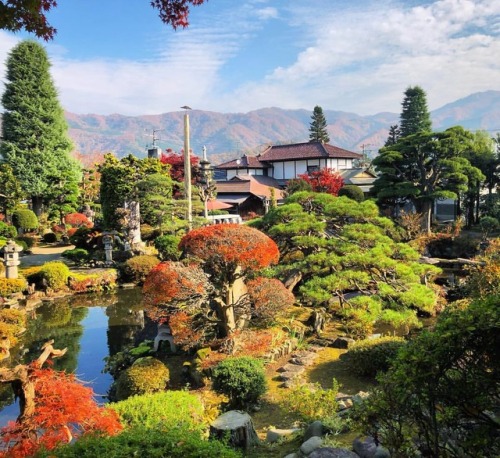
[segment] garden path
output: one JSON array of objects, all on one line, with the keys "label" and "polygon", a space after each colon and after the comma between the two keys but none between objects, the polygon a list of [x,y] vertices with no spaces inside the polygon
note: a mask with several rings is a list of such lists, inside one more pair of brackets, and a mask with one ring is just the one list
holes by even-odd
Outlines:
[{"label": "garden path", "polygon": [[63,258],[61,257],[61,253],[67,250],[75,248],[71,245],[58,246],[54,245],[48,246],[41,245],[43,246],[36,246],[31,249],[31,254],[24,255],[20,257],[21,267],[38,266],[51,261],[63,261]]}]

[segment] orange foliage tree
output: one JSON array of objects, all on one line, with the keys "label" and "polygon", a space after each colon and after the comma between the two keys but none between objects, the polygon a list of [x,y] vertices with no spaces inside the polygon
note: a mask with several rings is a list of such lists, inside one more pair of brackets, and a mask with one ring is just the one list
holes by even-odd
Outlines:
[{"label": "orange foliage tree", "polygon": [[310,184],[314,192],[318,192],[331,194],[337,196],[344,183],[342,178],[339,173],[329,168],[323,168],[323,169],[299,175],[298,177]]},{"label": "orange foliage tree", "polygon": [[[209,226],[194,230],[183,237],[179,246],[188,259],[199,262],[199,267],[194,266],[184,267],[178,263],[163,263],[156,267],[148,277],[144,285],[145,302],[149,315],[154,319],[160,319],[182,310],[192,316],[196,315],[198,322],[207,325],[203,334],[205,336],[214,323],[218,323],[219,336],[228,337],[238,328],[243,327],[249,317],[248,312],[248,295],[244,280],[248,272],[261,269],[277,262],[279,258],[279,252],[275,242],[258,230],[245,226],[234,224],[225,224]],[[237,324],[235,311],[236,307],[245,310]],[[202,326],[195,326],[195,330],[200,330]],[[172,329],[175,338],[175,325]],[[204,271],[204,276],[199,275]]]},{"label": "orange foliage tree", "polygon": [[35,361],[28,365],[19,365],[12,369],[0,369],[0,382],[11,383],[17,396],[19,396],[21,412],[16,422],[11,422],[0,430],[2,445],[0,449],[0,457],[18,458],[32,456],[41,448],[52,449],[62,442],[69,442],[75,437],[90,433],[95,434],[114,435],[123,429],[115,411],[98,406],[93,397],[92,389],[81,384],[74,375],[47,369],[40,368],[48,357],[62,356],[66,350],[54,350],[50,341],[44,346],[43,354]]}]

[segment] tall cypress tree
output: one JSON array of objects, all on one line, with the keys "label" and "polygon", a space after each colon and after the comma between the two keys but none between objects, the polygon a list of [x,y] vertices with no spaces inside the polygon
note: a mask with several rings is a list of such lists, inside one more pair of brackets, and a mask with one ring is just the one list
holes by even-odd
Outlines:
[{"label": "tall cypress tree", "polygon": [[402,104],[402,111],[400,117],[400,137],[406,137],[413,134],[427,132],[431,132],[432,126],[430,115],[428,111],[425,91],[420,86],[414,86],[407,89],[404,94],[404,98]]},{"label": "tall cypress tree", "polygon": [[49,205],[53,199],[54,188],[67,188],[77,192],[76,184],[81,176],[78,164],[70,155],[72,144],[67,133],[68,129],[63,110],[59,103],[56,89],[50,75],[50,63],[44,47],[34,41],[28,40],[20,43],[12,49],[7,60],[7,71],[5,89],[2,99],[4,109],[2,131],[3,141],[0,147],[0,153],[6,162],[10,165],[24,192],[31,199],[33,211],[40,216],[44,204]]},{"label": "tall cypress tree", "polygon": [[310,142],[317,142],[328,143],[330,140],[327,130],[327,124],[322,108],[319,106],[315,106],[313,113],[311,117],[312,121],[311,121],[309,130],[310,132],[309,139],[310,137]]}]

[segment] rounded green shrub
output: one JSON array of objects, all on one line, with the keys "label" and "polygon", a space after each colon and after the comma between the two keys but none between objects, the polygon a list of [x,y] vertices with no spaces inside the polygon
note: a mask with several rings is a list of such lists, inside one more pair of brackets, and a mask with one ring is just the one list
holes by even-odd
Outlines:
[{"label": "rounded green shrub", "polygon": [[135,283],[142,284],[145,280],[147,276],[154,267],[160,263],[160,261],[156,256],[146,255],[139,255],[141,256],[136,256],[127,260],[124,265],[123,270],[126,279]]},{"label": "rounded green shrub", "polygon": [[139,395],[161,391],[165,389],[170,378],[169,369],[160,361],[153,357],[138,358],[131,367],[121,372],[116,384],[116,391],[115,395],[117,400],[123,400],[135,395]]},{"label": "rounded green shrub", "polygon": [[29,249],[27,243],[23,240],[16,239],[14,240],[17,245],[21,247],[23,252],[25,252],[29,251]]},{"label": "rounded green shrub", "polygon": [[51,288],[57,291],[65,288],[68,282],[68,279],[70,275],[70,270],[67,265],[62,262],[56,261],[46,263],[42,266],[39,272],[41,278],[47,287]]},{"label": "rounded green shrub", "polygon": [[32,231],[38,229],[38,219],[34,212],[28,209],[18,209],[13,212],[12,217],[13,224],[17,229],[21,229],[24,231]]},{"label": "rounded green shrub", "polygon": [[20,278],[16,279],[10,278],[0,278],[0,297],[7,297],[13,294],[21,292],[27,287],[27,283],[25,279]]},{"label": "rounded green shrub", "polygon": [[160,426],[167,427],[182,427],[194,431],[201,431],[205,428],[204,415],[204,407],[201,401],[197,396],[185,391],[165,391],[156,393],[146,394],[139,396],[133,396],[125,400],[115,403],[110,404],[110,407],[118,413],[121,423],[127,427],[135,427],[142,426],[146,428],[154,428]]},{"label": "rounded green shrub", "polygon": [[258,401],[261,396],[266,392],[267,388],[265,376],[264,366],[262,361],[251,357],[237,357],[235,358],[228,358],[220,363],[214,368],[212,378],[213,388],[216,392],[228,396],[229,402],[231,408],[243,408]]},{"label": "rounded green shrub", "polygon": [[24,242],[26,245],[28,250],[31,250],[35,244],[36,243],[36,239],[34,237],[28,236],[20,236],[15,238],[16,243],[20,242]]},{"label": "rounded green shrub", "polygon": [[154,246],[158,251],[159,256],[162,261],[170,260],[175,261],[179,260],[181,253],[178,247],[181,239],[180,237],[172,235],[162,235],[164,236],[157,237],[154,241]]},{"label": "rounded green shrub", "polygon": [[80,264],[84,263],[89,260],[89,252],[86,250],[82,248],[74,248],[76,249],[67,250],[62,253],[61,256],[67,259],[76,263],[76,264]]},{"label": "rounded green shrub", "polygon": [[361,188],[355,185],[344,185],[339,191],[338,196],[341,197],[341,196],[345,196],[357,202],[362,202],[364,199],[364,194]]},{"label": "rounded green shrub", "polygon": [[357,375],[374,377],[380,371],[387,371],[390,365],[391,361],[396,355],[400,348],[406,344],[404,338],[393,336],[387,336],[374,339],[367,339],[359,341],[350,347],[348,352],[342,356],[342,360],[346,362],[350,369]]},{"label": "rounded green shrub", "polygon": [[11,238],[15,238],[17,235],[17,230],[14,226],[6,224],[5,222],[1,221],[0,222],[0,237]]},{"label": "rounded green shrub", "polygon": [[61,237],[61,234],[57,234],[53,232],[48,232],[44,234],[43,234],[42,238],[45,243],[54,243],[58,241]]}]

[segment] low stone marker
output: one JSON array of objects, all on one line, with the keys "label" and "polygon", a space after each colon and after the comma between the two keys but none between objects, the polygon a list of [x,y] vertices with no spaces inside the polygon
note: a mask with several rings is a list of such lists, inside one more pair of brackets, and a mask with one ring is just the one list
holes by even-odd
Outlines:
[{"label": "low stone marker", "polygon": [[237,410],[232,410],[223,414],[213,421],[210,427],[210,438],[223,439],[229,436],[229,443],[236,447],[247,449],[259,442],[258,437],[254,428],[252,420],[249,414],[245,412]]}]

